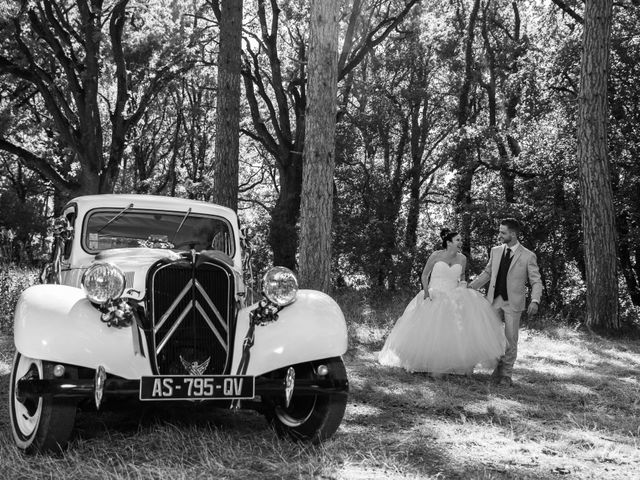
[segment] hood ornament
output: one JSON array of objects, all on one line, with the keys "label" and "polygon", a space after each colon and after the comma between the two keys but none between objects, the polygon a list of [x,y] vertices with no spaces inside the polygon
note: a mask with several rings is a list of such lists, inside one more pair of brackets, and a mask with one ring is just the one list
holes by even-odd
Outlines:
[{"label": "hood ornament", "polygon": [[185,369],[189,374],[194,375],[203,375],[208,366],[210,362],[211,357],[207,358],[204,362],[199,365],[197,361],[191,362],[186,361],[181,355],[179,357],[182,364]]}]

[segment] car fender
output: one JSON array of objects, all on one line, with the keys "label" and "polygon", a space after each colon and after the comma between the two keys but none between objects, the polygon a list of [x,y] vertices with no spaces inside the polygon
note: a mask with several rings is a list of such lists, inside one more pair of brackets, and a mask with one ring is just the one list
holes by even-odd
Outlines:
[{"label": "car fender", "polygon": [[108,373],[129,379],[133,379],[152,374],[146,341],[141,331],[137,342],[133,329],[136,325],[123,328],[110,327],[100,320],[100,313],[87,299],[82,289],[63,285],[37,285],[28,288],[21,294],[16,307],[14,318],[14,340],[17,351],[26,356],[43,360],[68,364],[95,369],[101,364]]},{"label": "car fender", "polygon": [[[347,349],[347,330],[344,316],[338,304],[330,297],[322,292],[311,290],[300,290],[294,303],[283,308],[278,314],[278,320],[263,326],[255,326],[255,341],[250,353],[250,358],[246,375],[259,375],[298,363],[343,355]],[[242,356],[244,339],[249,327],[249,313],[257,307],[257,303],[239,311],[235,336],[232,372],[236,373]]]}]

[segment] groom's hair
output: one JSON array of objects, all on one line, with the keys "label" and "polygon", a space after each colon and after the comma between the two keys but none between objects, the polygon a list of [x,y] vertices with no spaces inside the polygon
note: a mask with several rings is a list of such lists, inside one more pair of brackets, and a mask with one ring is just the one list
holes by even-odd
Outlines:
[{"label": "groom's hair", "polygon": [[521,228],[521,226],[517,219],[511,218],[506,218],[501,221],[500,225],[505,225],[508,229],[514,232],[519,233]]}]

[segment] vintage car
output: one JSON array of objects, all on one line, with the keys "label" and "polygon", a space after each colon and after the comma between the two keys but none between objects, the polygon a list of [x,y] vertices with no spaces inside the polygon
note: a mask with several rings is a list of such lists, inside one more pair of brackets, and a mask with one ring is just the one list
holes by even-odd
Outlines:
[{"label": "vintage car", "polygon": [[128,399],[143,402],[172,402],[171,407],[184,408],[192,405],[258,409],[280,435],[316,443],[329,438],[341,424],[347,400],[348,381],[342,357],[348,347],[344,316],[336,302],[322,292],[298,289],[295,274],[283,267],[273,267],[263,275],[257,303],[250,302],[249,244],[233,210],[204,202],[147,195],[95,195],[75,198],[65,207],[56,234],[52,261],[42,276],[44,283],[24,290],[16,307],[14,329],[16,353],[10,379],[10,419],[15,442],[27,452],[63,449],[72,433],[77,409],[98,409]]}]

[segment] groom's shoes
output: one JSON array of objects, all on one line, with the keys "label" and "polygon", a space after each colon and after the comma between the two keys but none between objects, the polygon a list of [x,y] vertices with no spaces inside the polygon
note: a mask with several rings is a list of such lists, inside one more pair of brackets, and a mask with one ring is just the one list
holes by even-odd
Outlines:
[{"label": "groom's shoes", "polygon": [[498,386],[502,386],[511,387],[513,384],[512,380],[510,376],[504,374],[501,365],[498,365],[492,373],[491,377],[492,383]]},{"label": "groom's shoes", "polygon": [[505,376],[501,376],[496,383],[497,383],[498,386],[512,387],[513,385],[513,383],[511,377]]}]

